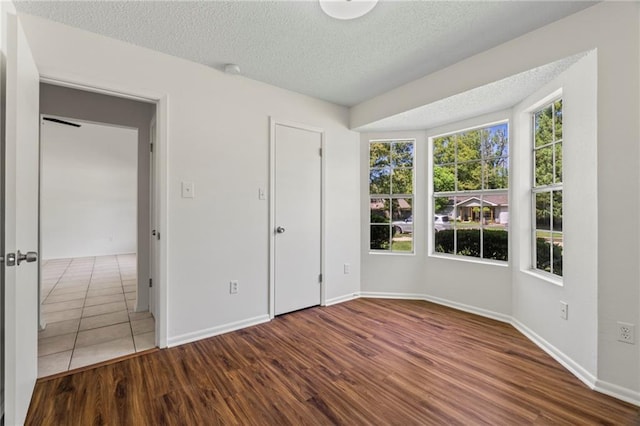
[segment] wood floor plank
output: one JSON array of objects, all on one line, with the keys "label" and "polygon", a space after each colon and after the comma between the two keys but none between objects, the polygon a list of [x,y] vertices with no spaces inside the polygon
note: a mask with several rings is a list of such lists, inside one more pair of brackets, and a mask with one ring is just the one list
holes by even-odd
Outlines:
[{"label": "wood floor plank", "polygon": [[31,425],[361,425],[393,424],[400,425],[528,425],[577,424],[640,425],[640,408],[590,390],[549,356],[509,325],[422,301],[359,299],[334,306],[314,308],[279,317],[268,323],[173,348],[153,352],[137,357],[37,383],[26,424]]}]

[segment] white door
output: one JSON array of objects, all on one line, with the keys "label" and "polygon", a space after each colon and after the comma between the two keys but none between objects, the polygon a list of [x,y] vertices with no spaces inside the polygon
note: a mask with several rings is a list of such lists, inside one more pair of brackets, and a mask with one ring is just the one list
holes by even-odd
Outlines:
[{"label": "white door", "polygon": [[322,132],[276,123],[274,133],[275,154],[274,193],[272,194],[275,206],[274,215],[275,224],[274,235],[274,310],[277,315],[321,304],[321,287],[322,183],[321,151],[322,143]]},{"label": "white door", "polygon": [[37,375],[38,286],[38,261],[33,261],[35,253],[30,253],[28,261],[18,256],[15,265],[11,265],[9,253],[24,255],[29,252],[36,252],[38,243],[38,184],[39,154],[39,76],[24,33],[16,16],[8,13],[6,33],[6,90],[4,168],[4,235],[5,333],[5,377],[4,381],[5,401],[5,425],[23,424],[26,416]]}]

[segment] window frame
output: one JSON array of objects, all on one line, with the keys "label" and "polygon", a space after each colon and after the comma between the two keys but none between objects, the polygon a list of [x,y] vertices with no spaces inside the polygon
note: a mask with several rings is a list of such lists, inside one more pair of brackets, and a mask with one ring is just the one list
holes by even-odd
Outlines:
[{"label": "window frame", "polygon": [[[530,188],[531,212],[530,222],[531,226],[531,250],[529,271],[533,274],[559,285],[563,285],[563,275],[553,274],[553,261],[554,235],[558,233],[562,234],[562,239],[564,243],[564,223],[561,231],[556,231],[553,224],[554,218],[553,214],[554,208],[554,194],[559,192],[563,196],[562,207],[564,221],[564,192],[563,188],[564,178],[564,105],[563,92],[559,91],[545,98],[528,110],[531,129],[529,137],[531,158]],[[537,212],[536,195],[549,193],[549,232],[552,238],[549,250],[549,256],[551,267],[551,272],[537,268],[537,220],[536,216]],[[536,186],[536,151],[549,147],[552,147],[552,169],[553,183]],[[535,115],[544,110],[552,106],[552,142],[536,147],[536,136]],[[562,102],[562,135],[561,139],[556,139],[555,112],[555,104],[558,100]],[[556,182],[556,147],[559,143],[562,151],[561,165],[562,174],[560,183]],[[561,249],[564,251],[564,244]]]},{"label": "window frame", "polygon": [[[435,199],[441,197],[460,197],[466,194],[478,195],[482,204],[485,195],[498,194],[506,194],[509,203],[511,199],[512,173],[511,124],[511,117],[507,116],[506,118],[484,120],[476,124],[432,135],[428,137],[429,155],[429,195],[430,203],[428,223],[430,224],[427,234],[430,248],[429,252],[430,256],[468,262],[494,265],[499,266],[509,266],[511,259],[511,241],[508,242],[507,253],[507,261],[482,257],[484,253],[484,241],[483,236],[484,226],[480,226],[480,257],[468,256],[456,253],[457,239],[454,233],[454,253],[436,252],[435,235]],[[499,157],[482,157],[476,160],[458,162],[457,146],[453,163],[443,163],[443,165],[453,165],[457,168],[457,164],[467,164],[478,161],[482,167],[483,163],[492,158],[506,158],[508,162],[507,173],[507,187],[496,189],[481,189],[484,182],[484,172],[481,172],[481,188],[474,190],[457,190],[458,180],[456,175],[455,184],[456,190],[436,192],[434,186],[434,169],[436,165],[434,155],[434,145],[435,139],[439,138],[497,126],[506,123],[508,142],[507,141],[508,155]],[[510,239],[511,220],[509,220],[506,230]]]},{"label": "window frame", "polygon": [[[367,176],[368,198],[367,217],[368,215],[368,239],[367,244],[369,254],[394,255],[415,255],[416,251],[416,222],[415,209],[416,177],[417,139],[412,137],[406,138],[385,138],[369,139],[367,145],[367,152],[368,172]],[[371,166],[371,145],[375,143],[387,143],[390,145],[395,142],[404,142],[413,144],[412,164],[411,168],[412,184],[412,194],[393,194],[392,183],[393,180],[390,176],[390,189],[388,194],[372,194],[370,186]],[[371,248],[371,226],[374,225],[371,221],[371,200],[380,198],[392,200],[397,199],[411,199],[411,214],[413,227],[412,236],[412,247],[411,251],[395,251],[392,249],[393,239],[393,218],[391,217],[388,224],[390,231],[390,246],[388,250]],[[392,177],[394,168],[390,163],[391,175]],[[397,169],[408,169],[408,167],[400,167]],[[377,226],[382,226],[383,224],[374,224]]]}]

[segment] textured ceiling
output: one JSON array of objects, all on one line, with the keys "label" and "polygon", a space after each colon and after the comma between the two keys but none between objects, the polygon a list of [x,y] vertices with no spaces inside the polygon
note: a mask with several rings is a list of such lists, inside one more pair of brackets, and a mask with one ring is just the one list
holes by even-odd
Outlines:
[{"label": "textured ceiling", "polygon": [[74,1],[14,1],[18,11],[39,16],[220,69],[227,63],[237,63],[246,77],[346,106],[354,105],[587,7],[594,3],[578,1],[463,1],[381,1],[367,16],[351,21],[336,20],[324,15],[317,1]]},{"label": "textured ceiling", "polygon": [[463,120],[512,107],[555,78],[588,53],[585,52],[539,67],[506,78],[399,114],[363,126],[354,130],[362,132],[429,129],[445,124]]}]

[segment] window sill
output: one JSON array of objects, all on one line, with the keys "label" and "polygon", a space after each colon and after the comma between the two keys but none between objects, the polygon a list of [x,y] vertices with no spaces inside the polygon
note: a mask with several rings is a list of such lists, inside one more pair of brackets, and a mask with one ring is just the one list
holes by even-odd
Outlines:
[{"label": "window sill", "polygon": [[494,266],[503,267],[509,267],[509,262],[489,259],[483,259],[464,256],[448,254],[444,253],[434,253],[429,254],[429,257],[436,258],[451,260],[459,261],[478,264]]},{"label": "window sill", "polygon": [[371,251],[367,252],[371,255],[393,256],[415,256],[415,252],[402,252],[394,251],[396,252],[388,251]]},{"label": "window sill", "polygon": [[533,269],[522,269],[521,272],[528,275],[541,280],[560,287],[564,287],[562,278],[558,278],[551,274]]}]

